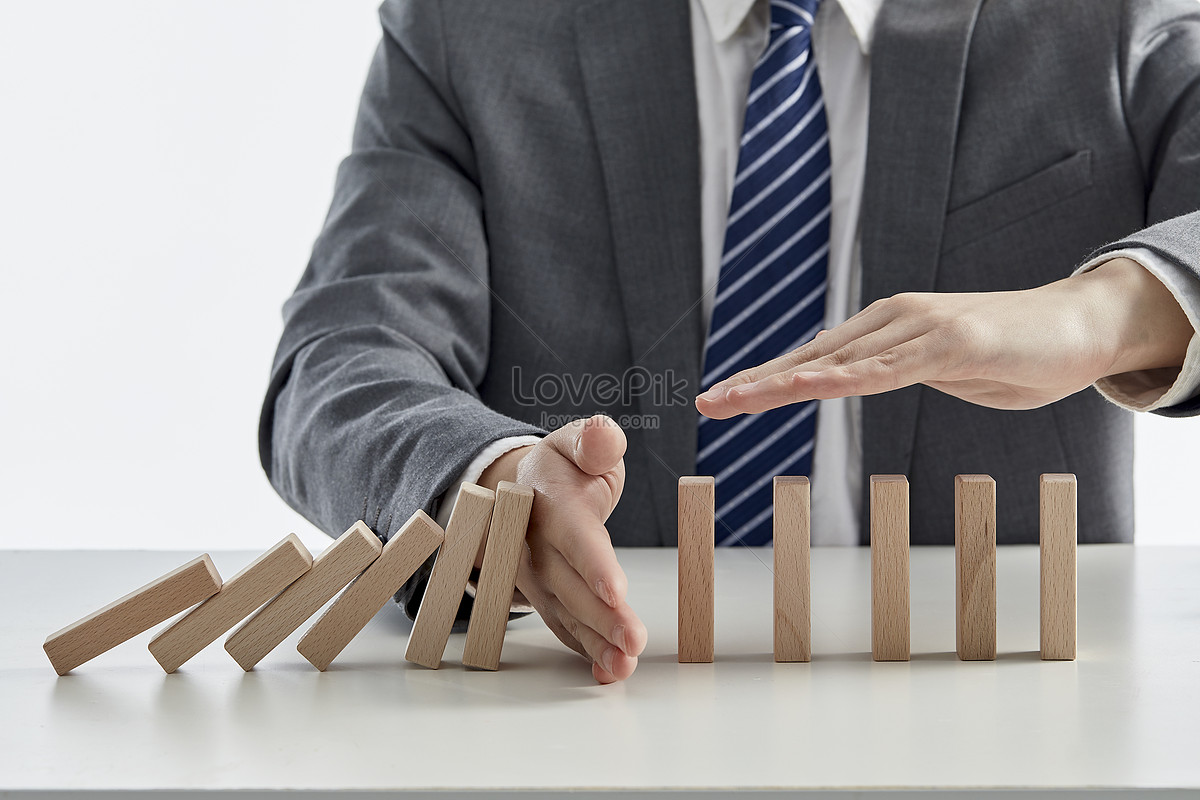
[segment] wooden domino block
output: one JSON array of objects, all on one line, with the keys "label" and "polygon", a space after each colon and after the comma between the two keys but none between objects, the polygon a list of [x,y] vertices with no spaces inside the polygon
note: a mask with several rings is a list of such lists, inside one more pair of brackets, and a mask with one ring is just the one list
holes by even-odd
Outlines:
[{"label": "wooden domino block", "polygon": [[364,522],[358,521],[313,560],[312,568],[271,600],[233,632],[225,642],[225,649],[244,670],[249,671],[349,582],[371,564],[380,554],[382,546],[378,538]]},{"label": "wooden domino block", "polygon": [[44,644],[44,650],[58,674],[63,675],[78,666],[217,593],[221,586],[221,579],[209,556],[204,554],[79,620],[48,636]]},{"label": "wooden domino block", "polygon": [[532,488],[508,482],[499,482],[496,498],[465,642],[463,660],[464,665],[487,670],[498,670],[519,560],[525,551],[525,537],[534,498]]},{"label": "wooden domino block", "polygon": [[781,477],[774,477],[773,520],[774,597],[774,656],[776,662],[807,662],[811,660],[810,567],[810,483],[807,477]]},{"label": "wooden domino block", "polygon": [[909,499],[909,485],[906,477],[901,475],[872,475],[870,481],[872,588],[872,653],[875,661],[907,661],[910,657]]},{"label": "wooden domino block", "polygon": [[444,536],[440,526],[423,511],[419,510],[390,538],[379,556],[337,599],[299,641],[297,650],[319,670],[324,670],[400,588],[403,584],[442,543]]},{"label": "wooden domino block", "polygon": [[295,534],[291,534],[224,583],[219,592],[206,600],[190,612],[157,634],[149,643],[149,651],[167,673],[171,673],[255,610],[275,596],[312,567],[312,556]]},{"label": "wooden domino block", "polygon": [[1076,659],[1077,596],[1077,482],[1074,474],[1046,474],[1041,476],[1040,493],[1040,629],[1041,659],[1046,660],[1072,660]]},{"label": "wooden domino block", "polygon": [[996,541],[996,482],[988,475],[960,475],[955,478],[955,571],[956,593],[956,653],[961,660],[994,660],[996,656]]},{"label": "wooden domino block", "polygon": [[405,656],[406,660],[433,669],[438,669],[466,588],[467,581],[484,535],[489,526],[495,502],[495,492],[472,484],[462,484],[445,533],[445,540],[437,556],[410,635]]},{"label": "wooden domino block", "polygon": [[687,476],[679,478],[678,489],[678,663],[711,663],[714,658],[714,634],[715,526],[714,517],[715,485],[713,477]]}]

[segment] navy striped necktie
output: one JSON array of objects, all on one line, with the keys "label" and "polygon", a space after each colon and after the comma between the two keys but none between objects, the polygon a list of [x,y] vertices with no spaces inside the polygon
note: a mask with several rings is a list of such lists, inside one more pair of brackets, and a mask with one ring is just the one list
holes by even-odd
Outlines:
[{"label": "navy striped necktie", "polygon": [[[811,45],[811,31],[819,0],[772,0],[769,42],[752,75],[714,307],[705,352],[702,382],[704,389],[737,372],[775,358],[809,341],[821,329],[824,317],[829,236],[831,166],[825,110]],[[773,476],[810,474],[816,427],[816,400],[755,414],[720,421],[700,417],[696,473],[716,477],[717,544],[762,545],[771,541]]]}]

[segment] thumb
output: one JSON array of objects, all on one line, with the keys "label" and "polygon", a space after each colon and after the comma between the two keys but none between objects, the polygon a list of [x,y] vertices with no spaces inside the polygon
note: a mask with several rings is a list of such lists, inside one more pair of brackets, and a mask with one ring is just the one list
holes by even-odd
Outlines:
[{"label": "thumb", "polygon": [[565,453],[582,471],[590,475],[597,476],[613,471],[620,463],[626,450],[627,441],[624,433],[618,424],[607,416],[598,414],[588,419],[574,422],[567,426],[571,437]]}]

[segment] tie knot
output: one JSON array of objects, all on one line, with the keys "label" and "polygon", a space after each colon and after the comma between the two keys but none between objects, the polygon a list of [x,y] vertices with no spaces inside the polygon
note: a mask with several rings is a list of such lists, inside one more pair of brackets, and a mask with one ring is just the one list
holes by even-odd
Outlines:
[{"label": "tie knot", "polygon": [[808,29],[812,27],[820,0],[770,0],[771,28],[783,28],[802,27]]}]

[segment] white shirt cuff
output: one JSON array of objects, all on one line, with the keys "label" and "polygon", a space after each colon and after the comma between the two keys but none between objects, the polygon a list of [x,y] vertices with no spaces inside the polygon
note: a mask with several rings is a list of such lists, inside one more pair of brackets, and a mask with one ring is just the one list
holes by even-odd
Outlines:
[{"label": "white shirt cuff", "polygon": [[[1178,404],[1200,392],[1200,337],[1195,332],[1186,350],[1185,362],[1181,368],[1163,368],[1131,372],[1102,378],[1093,385],[1108,400],[1130,411],[1150,411]],[[1150,250],[1143,248],[1130,248],[1105,253],[1079,267],[1073,274],[1078,275],[1116,258],[1127,258],[1134,261],[1151,273],[1167,287],[1181,307],[1194,329],[1200,332],[1200,286],[1193,275],[1178,265]]]},{"label": "white shirt cuff", "polygon": [[[447,491],[439,505],[436,521],[444,530],[448,522],[460,488],[465,483],[477,483],[484,472],[496,460],[505,454],[520,447],[538,444],[542,438],[531,434],[504,438],[494,441],[477,454]],[[514,596],[510,606],[510,613],[530,613],[535,609],[525,601],[518,591]],[[465,593],[474,599],[477,587],[476,580],[468,580]]]}]

